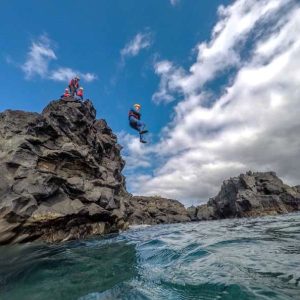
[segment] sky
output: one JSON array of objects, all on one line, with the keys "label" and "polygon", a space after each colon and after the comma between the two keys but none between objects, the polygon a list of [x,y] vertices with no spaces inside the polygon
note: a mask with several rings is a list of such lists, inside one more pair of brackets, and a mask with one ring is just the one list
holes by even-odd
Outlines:
[{"label": "sky", "polygon": [[[248,171],[273,171],[290,185],[300,184],[300,137],[300,4],[298,0],[212,0],[208,1],[196,0],[90,0],[85,2],[77,0],[49,1],[29,0],[25,1],[1,0],[2,13],[0,24],[0,73],[1,87],[0,110],[15,109],[40,112],[51,100],[58,99],[65,89],[70,78],[79,74],[86,98],[92,100],[97,111],[97,118],[104,118],[117,135],[126,164],[124,171],[128,192],[140,195],[156,195],[179,200],[186,205],[203,203],[217,194],[224,180]],[[142,107],[142,117],[149,130],[148,144],[141,144],[136,134],[128,125],[128,111],[133,103],[140,103]]]}]

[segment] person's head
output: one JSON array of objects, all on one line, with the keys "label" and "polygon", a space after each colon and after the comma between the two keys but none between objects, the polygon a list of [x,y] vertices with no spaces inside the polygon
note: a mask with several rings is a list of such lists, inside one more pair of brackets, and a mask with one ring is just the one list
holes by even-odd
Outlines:
[{"label": "person's head", "polygon": [[65,93],[68,93],[69,91],[69,89],[67,87],[65,90]]},{"label": "person's head", "polygon": [[83,87],[80,87],[79,90],[83,91],[84,90]]},{"label": "person's head", "polygon": [[139,104],[134,104],[133,107],[134,107],[136,111],[140,111],[141,107],[141,105]]},{"label": "person's head", "polygon": [[80,81],[80,77],[78,75],[77,77],[76,75],[75,80]]}]

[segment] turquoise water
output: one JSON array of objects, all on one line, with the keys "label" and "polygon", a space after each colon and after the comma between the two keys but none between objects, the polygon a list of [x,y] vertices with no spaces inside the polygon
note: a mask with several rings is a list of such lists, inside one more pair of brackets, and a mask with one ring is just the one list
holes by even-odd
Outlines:
[{"label": "turquoise water", "polygon": [[0,300],[68,299],[85,300],[134,299],[300,299],[300,213],[282,216],[251,219],[230,220],[172,225],[165,225],[132,229],[119,235],[49,246],[40,244],[0,247]]}]

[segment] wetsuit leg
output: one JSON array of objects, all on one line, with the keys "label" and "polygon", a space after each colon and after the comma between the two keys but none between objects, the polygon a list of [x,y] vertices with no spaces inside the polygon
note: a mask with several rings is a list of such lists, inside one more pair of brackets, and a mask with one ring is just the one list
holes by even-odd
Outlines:
[{"label": "wetsuit leg", "polygon": [[137,127],[138,127],[140,132],[144,130],[145,128],[145,124],[142,122],[138,120]]},{"label": "wetsuit leg", "polygon": [[139,120],[138,120],[135,118],[131,116],[130,118],[130,122],[129,123],[131,127],[139,132],[140,134],[140,142],[145,143],[147,142],[144,139],[143,134],[140,133],[145,129],[143,128],[145,128],[145,124]]},{"label": "wetsuit leg", "polygon": [[139,127],[138,124],[139,120],[138,120],[132,116],[131,116],[129,120],[129,123],[132,128],[138,131],[139,131]]},{"label": "wetsuit leg", "polygon": [[142,122],[138,120],[137,125],[138,130],[140,135],[140,142],[145,143],[146,143],[145,139],[144,138],[144,134],[145,124]]}]

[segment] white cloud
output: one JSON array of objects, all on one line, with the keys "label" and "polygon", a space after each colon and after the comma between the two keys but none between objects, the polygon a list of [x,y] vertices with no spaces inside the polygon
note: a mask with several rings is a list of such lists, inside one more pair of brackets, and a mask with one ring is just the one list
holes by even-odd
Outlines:
[{"label": "white cloud", "polygon": [[[274,0],[252,1],[238,0],[231,5],[219,9],[220,19],[214,29],[211,42],[199,45],[197,61],[186,71],[168,61],[159,62],[155,67],[156,73],[161,76],[161,87],[154,97],[155,102],[170,101],[166,97],[176,97],[176,93],[180,92],[183,99],[174,106],[175,116],[162,132],[162,137],[160,142],[148,148],[147,156],[156,155],[163,163],[150,175],[135,175],[134,180],[129,179],[131,192],[142,194],[160,194],[164,196],[181,200],[186,203],[194,201],[206,201],[217,193],[223,180],[231,176],[235,176],[250,169],[259,171],[274,170],[290,184],[300,184],[300,165],[299,157],[300,149],[300,107],[299,103],[300,87],[300,8],[296,1]],[[207,95],[203,87],[208,81],[216,79],[219,73],[231,64],[236,67],[236,75],[222,95],[209,105],[205,101]],[[252,49],[246,58],[242,61],[239,54],[246,49],[239,47],[242,41],[250,42],[251,33],[262,31],[264,35],[257,35],[255,40],[251,40]],[[163,99],[159,99],[160,94]]]},{"label": "white cloud", "polygon": [[80,73],[81,78],[83,78],[83,80],[87,82],[91,82],[97,79],[97,76],[95,74],[91,73],[81,73],[80,71],[79,75]]},{"label": "white cloud", "polygon": [[37,75],[43,78],[47,77],[48,73],[48,67],[51,60],[56,60],[57,58],[54,51],[51,47],[51,43],[47,36],[43,35],[37,41],[33,42],[31,46],[27,55],[27,59],[25,63],[21,67],[25,74],[25,78],[29,79],[36,75]]},{"label": "white cloud", "polygon": [[152,43],[152,37],[151,33],[147,32],[143,33],[138,33],[131,41],[127,43],[120,53],[121,53],[122,60],[123,60],[128,57],[132,57],[137,56],[140,52],[141,50],[146,49],[150,47]]},{"label": "white cloud", "polygon": [[50,77],[52,80],[59,81],[67,81],[76,76],[77,74],[77,72],[70,68],[59,68],[51,72]]},{"label": "white cloud", "polygon": [[160,61],[155,64],[155,73],[160,76],[161,76],[160,86],[159,91],[158,91],[153,95],[152,99],[157,103],[163,102],[167,103],[171,102],[176,98],[168,91],[173,91],[177,90],[177,82],[181,80],[185,75],[185,74],[184,70],[180,68],[176,68],[170,61]]},{"label": "white cloud", "polygon": [[134,171],[137,169],[150,167],[151,165],[151,158],[148,156],[149,150],[147,147],[143,147],[144,145],[139,141],[138,132],[136,135],[132,135],[122,131],[122,132],[118,133],[118,142],[122,145],[126,145],[126,147],[125,151],[122,155],[126,162],[126,168],[128,172]]},{"label": "white cloud", "polygon": [[98,77],[94,74],[90,73],[82,73],[78,71],[74,70],[70,68],[66,68],[62,67],[55,70],[50,73],[49,78],[56,81],[67,81],[71,79],[76,76],[78,76],[85,81],[88,82],[94,81]]},{"label": "white cloud", "polygon": [[[85,82],[90,82],[98,78],[96,75],[91,73],[83,73],[79,71],[72,69],[68,67],[50,68],[51,61],[58,59],[54,51],[53,42],[45,35],[41,35],[37,40],[32,42],[28,52],[26,61],[20,66],[23,71],[26,79],[31,79],[35,76],[38,76],[44,79],[48,79],[56,81],[65,81],[69,80],[76,75],[79,75]],[[8,62],[8,63],[12,63],[11,57]]]},{"label": "white cloud", "polygon": [[180,1],[181,0],[170,0],[171,5],[174,6],[178,5]]},{"label": "white cloud", "polygon": [[[161,71],[162,79],[159,91],[154,96],[154,100],[157,102],[170,102],[170,95],[175,92],[181,92],[187,95],[193,94],[203,87],[203,85],[225,70],[232,67],[237,67],[242,64],[238,50],[249,35],[262,20],[266,21],[269,19],[276,17],[276,12],[290,1],[288,0],[257,1],[249,0],[235,1],[233,5],[227,7],[221,6],[218,11],[221,20],[214,27],[212,33],[212,37],[210,41],[201,43],[197,46],[198,50],[197,62],[191,66],[189,72],[184,73],[173,66],[172,70]],[[183,73],[178,78],[178,72]]]}]

